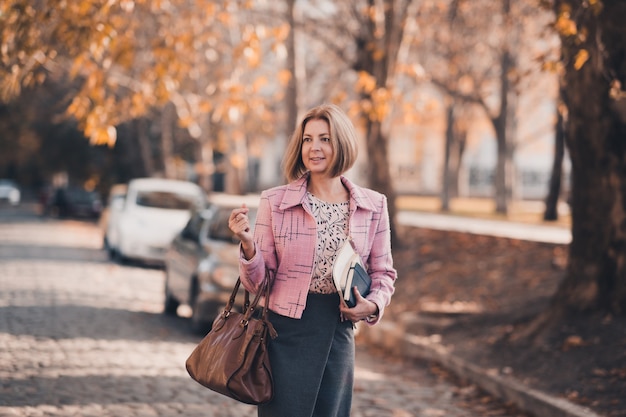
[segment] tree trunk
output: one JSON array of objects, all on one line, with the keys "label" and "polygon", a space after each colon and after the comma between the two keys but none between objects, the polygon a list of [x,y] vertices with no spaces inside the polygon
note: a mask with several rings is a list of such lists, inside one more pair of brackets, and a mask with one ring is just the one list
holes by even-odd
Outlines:
[{"label": "tree trunk", "polygon": [[467,109],[463,102],[452,100],[448,106],[446,112],[446,127],[444,151],[444,158],[442,176],[441,211],[446,212],[450,210],[450,200],[459,195],[459,173],[467,137],[467,126],[461,121],[467,117]]},{"label": "tree trunk", "polygon": [[451,151],[454,138],[454,121],[455,117],[454,110],[454,102],[450,102],[447,107],[446,112],[446,126],[444,150],[443,172],[442,179],[441,206],[441,211],[446,212],[450,211],[450,167]]},{"label": "tree trunk", "polygon": [[[508,210],[507,179],[507,174],[508,170],[506,166],[507,162],[506,130],[505,123],[505,112],[500,115],[497,119],[493,121],[495,129],[497,145],[497,157],[494,175],[494,197],[496,205],[496,212],[502,214],[507,214]],[[507,100],[503,98],[502,100]]]},{"label": "tree trunk", "polygon": [[290,74],[290,78],[286,88],[285,97],[285,102],[287,107],[286,134],[289,138],[295,128],[297,123],[298,111],[296,65],[295,38],[295,23],[294,8],[295,0],[287,0],[288,11],[287,12],[287,17],[290,30],[286,40],[287,58],[287,69]]},{"label": "tree trunk", "polygon": [[519,30],[513,18],[511,8],[511,0],[504,0],[503,5],[503,15],[505,23],[510,27],[500,59],[500,103],[499,114],[496,118],[492,118],[496,133],[497,147],[497,161],[494,179],[496,212],[502,214],[508,214],[508,204],[513,195],[514,167],[513,159],[515,138],[517,127],[517,110],[518,94],[514,87],[514,81],[511,77],[517,67],[517,61],[514,51],[519,50]]},{"label": "tree trunk", "polygon": [[561,191],[563,164],[565,150],[564,137],[564,119],[563,114],[558,105],[557,106],[556,114],[557,118],[555,129],[555,139],[553,163],[548,192],[545,202],[545,209],[543,219],[547,221],[556,221],[558,218],[558,204]]},{"label": "tree trunk", "polygon": [[201,135],[198,139],[199,147],[199,159],[196,168],[196,172],[198,176],[198,183],[206,192],[210,192],[214,191],[214,175],[216,174],[216,170],[214,158],[214,150],[215,142],[212,138],[217,137],[216,130],[211,123],[211,112],[201,119]]},{"label": "tree trunk", "polygon": [[144,168],[145,175],[149,177],[154,175],[154,164],[148,128],[148,123],[146,119],[143,118],[135,120],[135,127],[137,134],[137,138],[140,149],[140,152]]},{"label": "tree trunk", "polygon": [[[565,4],[573,8],[570,15],[576,17],[579,30],[584,28],[586,35],[582,43],[579,36],[562,36],[565,71],[563,80],[564,100],[568,110],[565,139],[572,160],[572,240],[566,276],[553,299],[553,311],[578,311],[601,310],[623,315],[626,310],[626,93],[621,88],[626,82],[626,26],[623,21],[626,11],[626,2],[616,0],[600,2],[599,7],[591,7],[584,1],[568,1],[558,0],[555,5],[557,14]],[[574,67],[581,50],[586,50],[590,58],[578,69]]]},{"label": "tree trunk", "polygon": [[[357,71],[365,71],[376,79],[376,89],[389,89],[391,82],[390,78],[394,73],[408,9],[411,1],[401,1],[385,0],[384,5],[384,30],[380,31],[380,26],[373,20],[372,15],[368,14],[360,33],[355,40],[357,51],[357,55],[353,67]],[[401,245],[401,240],[397,233],[396,206],[396,195],[393,186],[389,168],[387,130],[383,128],[381,119],[390,115],[384,112],[372,114],[371,111],[363,110],[362,114],[365,121],[366,143],[368,154],[368,160],[367,175],[370,187],[386,195],[388,200],[388,206],[392,236],[392,245],[397,246]],[[362,102],[369,102],[374,109],[378,104],[372,95],[373,91],[361,91]],[[369,9],[374,10],[377,6],[375,0],[368,0]]]},{"label": "tree trunk", "polygon": [[467,141],[467,129],[465,125],[461,126],[457,122],[454,132],[454,140],[451,155],[449,181],[449,190],[450,198],[454,198],[459,196],[459,176],[463,157]]},{"label": "tree trunk", "polygon": [[382,127],[380,122],[368,120],[366,124],[367,145],[368,161],[367,174],[369,186],[373,189],[383,194],[387,197],[392,235],[392,244],[400,246],[401,242],[397,234],[396,215],[397,211],[395,202],[396,198],[396,194],[392,184],[388,161],[388,140],[382,132]]},{"label": "tree trunk", "polygon": [[176,172],[173,153],[173,130],[175,119],[175,109],[173,103],[167,102],[162,110],[161,121],[161,131],[162,155],[164,170],[164,174],[165,178],[176,178]]}]

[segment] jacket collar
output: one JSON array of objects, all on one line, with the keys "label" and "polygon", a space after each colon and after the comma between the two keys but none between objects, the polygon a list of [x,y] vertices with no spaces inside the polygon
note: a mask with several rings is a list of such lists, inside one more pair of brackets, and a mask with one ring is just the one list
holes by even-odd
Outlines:
[{"label": "jacket collar", "polygon": [[[309,177],[309,173],[303,174],[303,176],[287,185],[287,188],[280,204],[280,209],[283,210],[299,205],[305,205],[306,194]],[[376,206],[367,193],[361,187],[357,186],[345,177],[341,176],[341,181],[348,190],[350,194],[351,206],[356,207],[370,211],[376,211]]]}]

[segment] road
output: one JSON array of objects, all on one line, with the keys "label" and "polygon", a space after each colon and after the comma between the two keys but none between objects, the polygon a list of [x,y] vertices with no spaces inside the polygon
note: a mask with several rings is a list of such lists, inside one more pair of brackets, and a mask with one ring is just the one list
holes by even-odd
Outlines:
[{"label": "road", "polygon": [[[207,390],[190,379],[183,366],[186,358],[200,338],[189,331],[186,319],[161,315],[164,277],[162,270],[114,264],[108,261],[101,247],[101,235],[96,224],[73,220],[42,219],[26,206],[19,208],[0,206],[0,416],[160,417],[181,416],[243,417],[256,415],[254,407],[243,405]],[[356,377],[353,417],[419,416],[475,417],[484,415],[510,417],[517,415],[484,397],[472,387],[458,387],[448,379],[432,372],[427,364],[410,363],[380,355],[360,345],[357,354]]]}]

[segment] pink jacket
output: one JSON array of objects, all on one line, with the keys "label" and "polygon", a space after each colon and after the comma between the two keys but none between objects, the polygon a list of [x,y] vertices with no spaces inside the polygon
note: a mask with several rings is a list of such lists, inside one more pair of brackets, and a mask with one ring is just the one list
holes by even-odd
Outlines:
[{"label": "pink jacket", "polygon": [[[306,302],[313,271],[317,233],[315,220],[306,201],[308,174],[292,183],[267,190],[262,193],[254,230],[254,237],[256,248],[255,256],[248,261],[240,254],[240,274],[243,285],[254,294],[265,277],[265,266],[271,271],[272,285],[270,300],[270,309],[276,313],[294,318],[301,318]],[[376,304],[379,309],[378,321],[382,316],[385,308],[389,303],[394,290],[394,284],[397,274],[393,267],[387,199],[384,195],[368,189],[357,186],[342,176],[341,180],[350,193],[349,211],[350,209],[349,230],[356,250],[360,255],[372,279],[371,291],[366,298]]]}]

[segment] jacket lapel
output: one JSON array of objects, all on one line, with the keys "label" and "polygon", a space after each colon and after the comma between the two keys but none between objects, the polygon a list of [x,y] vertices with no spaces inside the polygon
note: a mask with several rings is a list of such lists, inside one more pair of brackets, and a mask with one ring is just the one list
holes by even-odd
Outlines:
[{"label": "jacket lapel", "polygon": [[[305,174],[299,179],[289,184],[288,184],[279,207],[282,211],[298,205],[304,205],[309,175]],[[357,186],[345,177],[341,175],[341,181],[348,190],[350,194],[350,210],[352,214],[358,208],[359,208],[369,211],[376,211],[377,207],[371,199],[369,195],[360,187]]]},{"label": "jacket lapel", "polygon": [[376,206],[368,194],[366,194],[362,188],[357,186],[350,181],[346,178],[342,176],[341,180],[345,187],[349,190],[350,196],[350,207],[351,215],[358,208],[370,211],[376,211]]},{"label": "jacket lapel", "polygon": [[308,179],[308,175],[304,175],[299,179],[289,184],[286,189],[279,207],[282,211],[304,203],[304,199],[306,194]]}]

